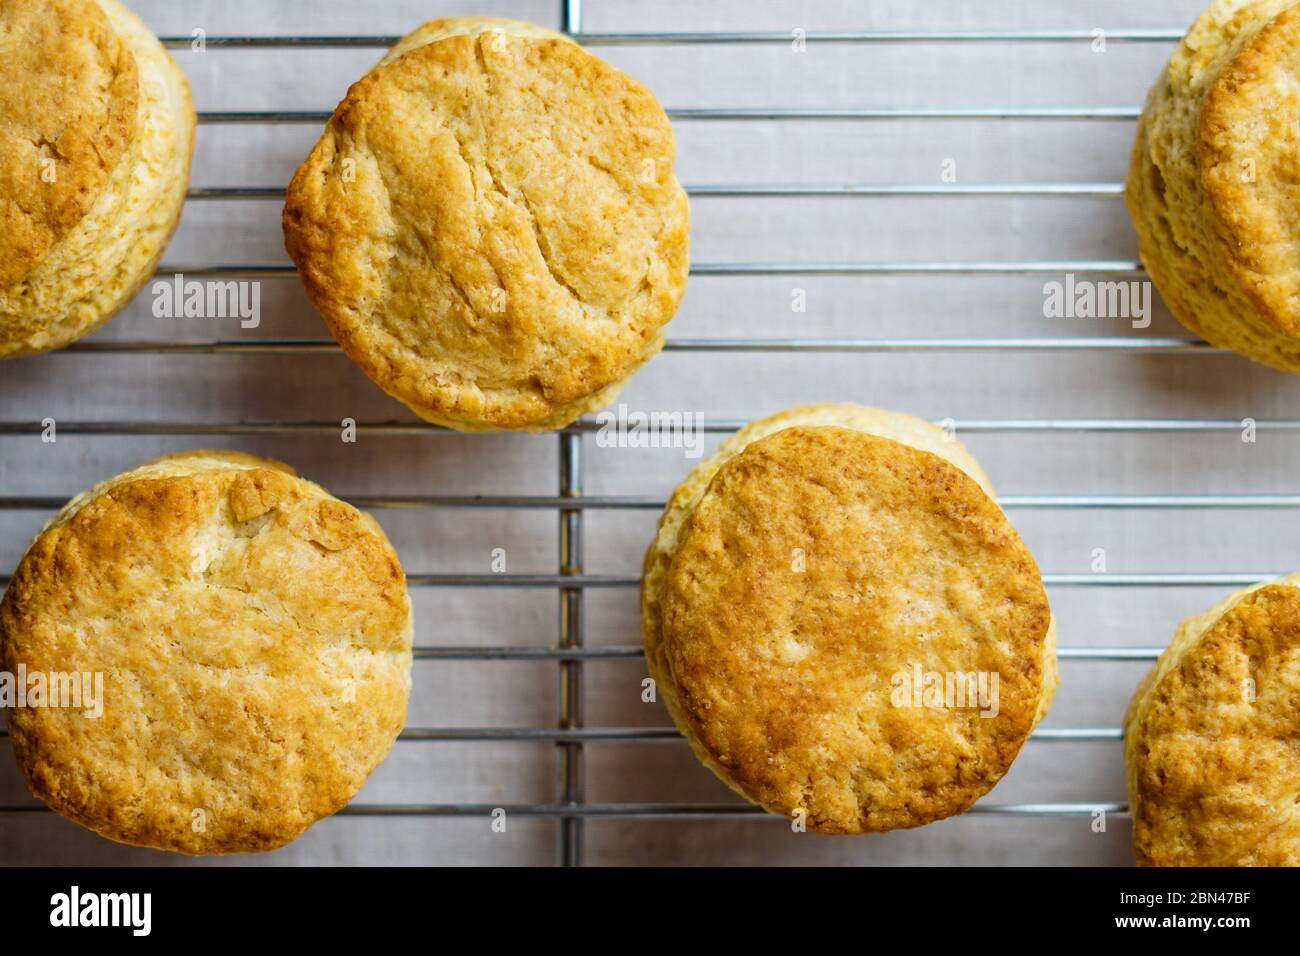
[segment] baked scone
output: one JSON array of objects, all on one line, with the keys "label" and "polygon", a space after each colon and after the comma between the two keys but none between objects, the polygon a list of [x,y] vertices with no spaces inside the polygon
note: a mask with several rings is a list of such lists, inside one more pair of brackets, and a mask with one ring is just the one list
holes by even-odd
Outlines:
[{"label": "baked scone", "polygon": [[1300,372],[1300,207],[1294,186],[1300,173],[1300,143],[1295,118],[1300,111],[1300,7],[1291,0],[1216,0],[1193,25],[1151,91],[1140,120],[1126,188],[1126,201],[1138,234],[1142,262],[1175,316],[1203,339],[1279,369]]},{"label": "baked scone", "polygon": [[[649,668],[662,701],[702,762],[737,792],[772,812],[788,816],[800,811],[807,829],[833,833],[874,832],[921,825],[965,810],[1000,779],[1051,702],[1057,681],[1054,628],[1038,569],[1028,550],[993,499],[988,479],[963,447],[934,425],[909,416],[842,403],[797,407],[746,426],[697,466],[669,500],[645,560],[642,593],[643,636]],[[917,697],[932,678],[984,680],[984,707],[968,696]]]},{"label": "baked scone", "polygon": [[199,451],[163,457],[96,486],[71,501],[43,530],[20,563],[0,605],[0,672],[102,674],[101,715],[65,706],[13,706],[6,715],[17,761],[33,793],[57,812],[116,841],[192,854],[269,850],[284,844],[349,801],[388,752],[404,723],[410,682],[412,613],[402,568],[377,522],[277,462],[232,452]]},{"label": "baked scone", "polygon": [[1300,573],[1235,593],[1206,612],[1183,621],[1165,651],[1137,689],[1125,719],[1125,752],[1135,855],[1140,866],[1300,866],[1300,861],[1300,712]]},{"label": "baked scone", "polygon": [[129,302],[151,276],[179,219],[187,188],[196,119],[185,75],[143,23],[117,0],[4,0],[0,5],[0,358],[36,353],[63,347],[96,329]]},{"label": "baked scone", "polygon": [[664,333],[684,290],[688,269],[689,216],[686,197],[674,174],[675,138],[665,113],[648,89],[560,35],[523,22],[486,18],[432,20],[398,43],[372,71],[352,86],[289,187],[283,219],[286,244],[311,298],[343,349],[379,387],[431,422],[465,431],[553,429],[609,402],[638,368],[663,347]]}]

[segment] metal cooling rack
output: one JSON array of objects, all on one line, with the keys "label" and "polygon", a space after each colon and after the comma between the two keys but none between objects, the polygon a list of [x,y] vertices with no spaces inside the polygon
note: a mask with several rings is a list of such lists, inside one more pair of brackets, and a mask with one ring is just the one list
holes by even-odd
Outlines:
[{"label": "metal cooling rack", "polygon": [[[554,588],[561,598],[554,646],[416,646],[416,659],[472,661],[554,661],[559,669],[555,726],[542,728],[405,728],[400,740],[437,742],[531,741],[556,744],[561,754],[555,802],[503,807],[512,816],[555,819],[561,828],[560,863],[569,866],[583,863],[583,821],[596,818],[685,820],[766,816],[758,807],[705,803],[590,803],[584,799],[584,745],[597,743],[680,741],[676,728],[588,727],[582,717],[586,663],[641,658],[640,645],[585,646],[582,595],[592,588],[636,588],[639,578],[584,573],[583,514],[592,510],[662,509],[664,501],[649,497],[583,495],[582,436],[599,427],[589,420],[561,429],[557,496],[355,496],[348,500],[367,509],[440,508],[539,509],[557,512],[559,574],[409,574],[410,587]],[[910,338],[669,338],[667,352],[907,352],[1096,351],[1210,354],[1220,351],[1192,337]],[[1065,260],[1061,261],[692,263],[692,276],[850,276],[1057,275],[1068,272],[1120,276],[1144,275],[1136,261]],[[1132,121],[1139,107],[1061,107],[1042,108],[668,109],[674,122],[767,122],[819,120]],[[1124,190],[1118,181],[979,185],[687,185],[691,197],[793,198],[980,197],[1118,199]],[[1109,509],[1300,508],[1300,494],[1013,496],[998,499],[1004,509]],[[334,421],[185,421],[59,421],[60,433],[75,435],[337,435]],[[1065,419],[965,419],[946,423],[962,432],[1237,432],[1240,420],[1143,418]],[[1094,35],[1086,30],[967,31],[863,31],[809,32],[808,44],[1087,43]],[[81,342],[66,353],[133,354],[296,354],[338,351],[332,339],[210,340]],[[585,33],[581,0],[561,3],[561,30],[588,46],[655,45],[787,44],[788,33]],[[1092,588],[1250,585],[1281,571],[1243,573],[1169,573],[1043,574],[1047,585]],[[207,36],[207,48],[388,48],[398,35],[313,36]],[[978,804],[968,813],[1020,816],[1126,814],[1123,801]],[[341,815],[389,817],[488,817],[493,804],[351,804]],[[292,278],[293,266],[248,264],[166,264],[159,274],[266,279]],[[200,124],[325,123],[327,111],[199,112]],[[1155,660],[1159,647],[1090,648],[1061,646],[1060,659],[1083,661]],[[197,187],[187,193],[191,201],[282,200],[283,187]],[[1120,727],[1068,727],[1034,731],[1035,742],[1120,741]],[[446,433],[430,423],[358,422],[358,431],[378,436]],[[1106,39],[1116,43],[1171,43],[1182,37],[1181,29],[1107,31]],[[60,497],[0,496],[0,510],[54,510],[66,503]],[[0,435],[39,434],[40,424],[0,420]],[[1257,421],[1258,430],[1300,431],[1300,418]],[[0,815],[49,813],[45,806],[0,804]],[[709,421],[706,432],[730,432],[745,424],[739,421]],[[169,48],[189,48],[191,36],[163,37]]]}]

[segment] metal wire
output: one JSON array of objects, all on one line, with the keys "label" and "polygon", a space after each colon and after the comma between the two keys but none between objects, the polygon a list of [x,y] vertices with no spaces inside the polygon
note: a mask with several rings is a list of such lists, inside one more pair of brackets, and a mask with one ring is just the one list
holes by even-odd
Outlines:
[{"label": "metal wire", "polygon": [[[913,31],[900,30],[808,31],[801,38],[810,45],[836,44],[943,43],[1091,43],[1099,38],[1095,30],[1009,30],[987,31],[965,30]],[[794,39],[792,32],[756,32],[734,31],[704,32],[611,32],[589,33],[570,26],[565,29],[585,46],[692,45],[787,45]],[[395,35],[335,35],[245,36],[203,36],[202,43],[210,49],[324,49],[389,48],[402,37]],[[1183,36],[1182,29],[1125,29],[1104,30],[1106,43],[1174,43]],[[194,36],[171,35],[160,38],[164,46],[173,49],[191,49],[198,39]]]},{"label": "metal wire", "polygon": [[[585,790],[584,755],[579,734],[583,733],[583,661],[574,657],[561,661],[559,669],[559,733],[564,734],[559,768],[561,801],[565,806],[578,807],[583,803]],[[583,575],[583,513],[577,509],[559,513],[559,566],[562,577],[572,580]],[[560,594],[559,649],[575,650],[583,646],[583,588],[561,584]],[[559,463],[560,497],[568,499],[581,497],[583,481],[582,439],[574,433],[560,436]],[[564,866],[579,866],[582,858],[583,822],[579,816],[564,816],[561,821],[561,861]]]},{"label": "metal wire", "polygon": [[[1247,422],[1234,419],[948,419],[937,422],[957,433],[1020,433],[1031,432],[1077,433],[1240,432]],[[230,422],[158,421],[79,421],[57,422],[58,433],[70,435],[219,435],[224,436],[337,434],[340,424],[327,421],[248,421]],[[374,436],[457,435],[461,433],[422,421],[357,422],[356,431]],[[1253,419],[1249,422],[1258,431],[1277,431],[1288,432],[1300,430],[1300,419]],[[39,422],[0,421],[0,436],[39,434],[43,428]],[[726,434],[736,431],[746,423],[737,420],[723,419],[702,422],[701,431],[713,434]],[[589,419],[578,421],[560,430],[559,434],[598,433],[604,427],[599,421]]]},{"label": "metal wire", "polygon": [[[584,743],[615,742],[657,743],[662,742],[685,743],[685,739],[675,727],[606,727],[510,728],[491,727],[487,728],[406,728],[397,736],[400,742],[495,742],[502,743],[525,742],[563,743],[565,752],[578,749]],[[1107,728],[1050,728],[1034,730],[1029,739],[1036,742],[1087,742],[1121,740],[1123,735],[1121,727]],[[581,805],[581,786],[575,785],[569,792],[575,795],[565,802],[575,806]],[[573,857],[580,856],[580,828],[568,838],[573,841]],[[7,730],[0,728],[0,739],[8,736]],[[568,784],[566,773],[562,782]]]},{"label": "metal wire", "polygon": [[[1121,198],[1124,191],[1123,183],[1045,183],[999,184],[990,183],[938,185],[914,184],[840,185],[759,184],[747,185],[684,185],[685,192],[693,198],[736,199],[767,198],[1056,198]],[[192,201],[232,201],[283,200],[286,192],[282,187],[195,187],[188,191],[187,198]]]},{"label": "metal wire", "polygon": [[[774,276],[837,277],[854,276],[893,277],[918,276],[1028,276],[1082,273],[1134,277],[1145,275],[1141,263],[1135,260],[1073,260],[1039,261],[906,262],[821,262],[693,263],[688,272],[695,277],[741,277]],[[183,274],[189,276],[235,279],[274,279],[292,277],[297,273],[292,264],[165,264],[158,269],[158,275]]]},{"label": "metal wire", "polygon": [[[950,352],[1071,352],[1116,351],[1134,354],[1167,353],[1213,355],[1227,351],[1190,337],[1115,338],[1101,336],[1073,338],[990,338],[878,339],[856,338],[815,339],[807,338],[756,338],[668,339],[664,351],[677,352],[911,353]],[[94,354],[342,354],[334,340],[308,339],[264,339],[248,341],[194,339],[164,342],[144,340],[78,342],[55,355]]]},{"label": "metal wire", "polygon": [[[999,107],[909,107],[841,108],[791,107],[781,108],[666,108],[665,113],[675,122],[698,121],[1043,121],[1132,121],[1140,115],[1140,107],[1133,106]],[[330,111],[251,111],[199,111],[196,118],[200,124],[246,125],[271,123],[306,125],[321,125],[330,119]]]},{"label": "metal wire", "polygon": [[[747,819],[784,822],[784,818],[769,814],[758,807],[740,804],[674,803],[631,803],[605,804],[586,803],[575,806],[538,804],[511,805],[475,804],[351,804],[334,815],[340,817],[489,817],[502,810],[508,816],[562,818],[665,819]],[[1129,812],[1124,802],[1071,803],[975,804],[965,814],[1018,816],[1095,815],[1100,813],[1123,817]],[[52,812],[46,806],[31,804],[0,805],[0,814],[21,814],[46,815]]]},{"label": "metal wire", "polygon": [[[561,863],[582,863],[582,821],[589,819],[779,819],[745,804],[587,803],[583,796],[583,745],[681,742],[675,727],[585,727],[582,720],[582,681],[586,664],[639,661],[640,645],[586,645],[581,624],[585,589],[637,587],[637,577],[585,574],[582,561],[582,514],[589,510],[658,510],[662,499],[626,496],[582,497],[582,437],[600,426],[585,420],[560,431],[560,482],[557,496],[352,496],[355,505],[368,508],[520,508],[554,510],[559,518],[558,574],[411,574],[413,587],[549,588],[562,595],[556,646],[418,646],[413,653],[419,660],[554,663],[560,672],[557,726],[550,728],[406,728],[400,739],[410,742],[540,742],[561,746],[560,777],[555,804],[353,804],[339,816],[410,817],[479,817],[503,808],[508,815],[558,819],[562,828]],[[668,351],[853,353],[1106,351],[1211,356],[1222,352],[1190,337],[911,339],[833,338],[675,339],[665,345]],[[670,117],[682,122],[1128,121],[1138,117],[1138,106],[1065,106],[673,108]],[[1115,199],[1124,193],[1121,182],[950,185],[874,184],[699,184],[686,187],[695,199]],[[809,276],[1019,276],[1076,273],[1142,276],[1141,263],[1128,260],[1065,261],[696,263],[690,271],[696,277]],[[1006,496],[999,501],[1007,509],[1292,509],[1300,507],[1300,494],[1224,494],[1203,495]],[[955,30],[927,31],[895,30],[811,31],[801,37],[809,44],[1092,43],[1099,35],[1093,30]],[[201,339],[174,341],[84,341],[58,355],[337,354],[337,345],[325,339],[238,341]],[[240,435],[335,434],[339,426],[332,422],[298,421],[181,422],[74,421],[58,423],[60,433],[74,435]],[[1237,419],[985,419],[943,423],[962,432],[1216,432],[1242,429]],[[581,0],[563,2],[562,28],[576,40],[592,46],[788,44],[793,34],[781,32],[584,33]],[[1055,587],[1154,587],[1244,585],[1275,576],[1272,572],[1212,573],[1045,574],[1045,583]],[[400,38],[386,35],[204,36],[208,49],[387,48]],[[1031,817],[1128,813],[1124,802],[977,805],[969,813]],[[274,279],[294,276],[291,264],[166,264],[159,274]],[[207,124],[321,124],[331,116],[326,111],[202,111],[198,121]],[[1060,659],[1084,662],[1150,662],[1161,652],[1157,647],[1061,647]],[[280,201],[282,186],[210,186],[190,189],[191,201]],[[1040,728],[1030,738],[1036,742],[1115,742],[1123,735],[1118,727]],[[1183,34],[1178,28],[1105,30],[1107,43],[1173,43]],[[357,427],[372,435],[437,435],[444,430],[421,422],[372,422]],[[63,496],[0,497],[0,510],[53,510],[63,505]],[[1300,418],[1254,422],[1257,430],[1300,431]],[[0,422],[0,436],[39,433],[35,422]],[[0,815],[49,813],[44,806],[0,805]],[[166,47],[185,50],[197,41],[193,36],[162,37]],[[712,421],[705,426],[710,433],[732,432],[744,422]]]},{"label": "metal wire", "polygon": [[[1185,510],[1214,509],[1259,510],[1300,508],[1300,495],[1246,494],[1221,494],[1217,495],[1189,495],[1003,496],[997,499],[1003,510],[1121,510],[1130,509]],[[459,495],[393,496],[341,495],[343,499],[363,510],[400,510],[442,508],[555,510],[559,511],[620,510],[662,511],[666,501],[657,497],[609,496],[583,498],[536,496],[465,496]],[[0,496],[0,510],[58,510],[74,495],[61,496]]]},{"label": "metal wire", "polygon": [[[641,579],[637,576],[581,574],[531,574],[515,573],[485,574],[449,572],[445,573],[407,574],[406,581],[410,588],[559,589],[566,591],[601,589],[627,589],[640,587]],[[1044,573],[1040,577],[1046,586],[1095,588],[1234,587],[1249,586],[1277,578],[1286,573],[1281,571],[1252,571],[1248,572],[1133,572],[1111,573]],[[0,576],[0,584],[8,585],[12,576]]]}]

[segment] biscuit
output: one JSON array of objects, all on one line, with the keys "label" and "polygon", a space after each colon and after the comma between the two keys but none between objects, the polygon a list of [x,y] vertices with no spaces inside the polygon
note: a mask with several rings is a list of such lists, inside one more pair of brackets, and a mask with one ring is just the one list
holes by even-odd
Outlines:
[{"label": "biscuit", "polygon": [[178,66],[138,18],[116,0],[6,0],[0,7],[0,359],[60,348],[95,330],[129,302],[153,273],[181,213],[187,187],[195,121],[188,85]]},{"label": "biscuit", "polygon": [[558,34],[515,21],[471,18],[432,21],[408,36],[350,90],[289,186],[283,218],[285,241],[309,296],[343,349],[378,386],[430,422],[466,431],[553,429],[609,402],[637,369],[662,348],[665,329],[683,294],[688,268],[689,217],[686,196],[674,175],[675,139],[666,115],[648,89]]},{"label": "biscuit", "polygon": [[1300,109],[1295,60],[1300,41],[1300,8],[1290,0],[1216,0],[1193,25],[1150,92],[1139,125],[1126,186],[1126,202],[1138,234],[1141,260],[1176,318],[1206,340],[1281,370],[1300,371],[1300,216],[1293,189],[1300,163],[1300,136],[1295,118]]},{"label": "biscuit", "polygon": [[1135,857],[1144,866],[1300,866],[1300,818],[1296,814],[1300,758],[1296,745],[1300,723],[1300,575],[1291,575],[1235,593],[1206,612],[1183,621],[1171,642],[1136,691],[1125,720],[1125,753]]},{"label": "biscuit", "polygon": [[[660,697],[701,761],[736,792],[776,814],[800,814],[809,829],[831,833],[875,832],[920,825],[963,811],[1000,779],[1049,705],[1057,682],[1054,627],[1036,563],[992,497],[987,478],[967,452],[935,425],[904,415],[839,403],[798,407],[748,425],[697,466],[670,498],[645,559],[641,603],[646,657]],[[988,717],[959,697],[919,698],[912,692],[930,677],[984,680]]]},{"label": "biscuit", "polygon": [[22,559],[0,605],[0,670],[6,673],[102,674],[102,715],[66,706],[11,706],[6,716],[17,761],[33,794],[59,813],[115,841],[191,854],[215,854],[274,849],[347,804],[384,757],[403,726],[410,684],[412,613],[401,565],[377,523],[278,462],[230,452],[198,451],[161,458],[98,485],[74,499],[47,525]]}]

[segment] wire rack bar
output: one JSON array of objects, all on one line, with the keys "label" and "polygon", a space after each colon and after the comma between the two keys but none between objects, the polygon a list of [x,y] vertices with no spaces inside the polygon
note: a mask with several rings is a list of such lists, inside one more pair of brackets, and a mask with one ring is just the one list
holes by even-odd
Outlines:
[{"label": "wire rack bar", "polygon": [[[946,185],[907,184],[848,185],[746,184],[684,185],[685,192],[693,198],[736,199],[770,198],[1120,198],[1124,192],[1124,184],[1119,182],[1097,183],[956,184]],[[199,187],[188,190],[186,198],[192,201],[229,201],[284,200],[284,187]]]},{"label": "wire rack bar", "polygon": [[[511,646],[483,646],[465,645],[417,646],[413,648],[413,657],[418,660],[459,661],[464,662],[506,662],[543,663],[576,660],[588,662],[615,662],[638,661],[644,657],[642,645],[624,645],[552,647],[531,645]],[[1101,661],[1114,662],[1155,660],[1161,652],[1160,647],[1102,647],[1058,647],[1057,657],[1061,660]]]},{"label": "wire rack bar", "polygon": [[[489,817],[500,809],[508,816],[558,818],[570,817],[628,819],[646,818],[669,819],[750,819],[785,823],[784,817],[767,813],[759,807],[741,804],[687,803],[648,803],[586,803],[576,807],[563,804],[526,804],[505,806],[490,804],[352,804],[339,811],[337,817]],[[1094,803],[1035,803],[975,805],[961,815],[1036,816],[1090,816],[1100,813],[1122,817],[1128,812],[1126,802],[1099,801]],[[53,814],[46,806],[34,804],[0,804],[0,814]]]},{"label": "wire rack bar", "polygon": [[786,108],[750,107],[667,109],[666,113],[674,121],[866,121],[1132,121],[1137,119],[1141,111],[1139,106],[1036,106],[898,107],[831,108],[792,107]]},{"label": "wire rack bar", "polygon": [[[641,580],[638,576],[501,573],[496,574],[447,573],[407,574],[407,586],[416,588],[562,589],[568,591],[579,589],[625,589],[640,587]],[[1199,572],[1049,573],[1041,575],[1044,585],[1059,587],[1118,587],[1129,588],[1247,586],[1274,579],[1288,573],[1280,571],[1256,572],[1217,573]],[[12,576],[0,576],[0,585],[7,586]]]},{"label": "wire rack bar", "polygon": [[[420,806],[389,805],[349,807],[342,811],[342,815],[391,815],[488,817],[495,809],[504,809],[508,816],[537,816],[550,817],[574,814],[589,818],[599,817],[627,819],[634,818],[745,818],[785,823],[785,818],[767,812],[758,807],[744,804],[677,803],[634,803],[600,804],[589,803],[575,809],[564,806],[526,805],[498,808],[488,804],[435,804]],[[1112,815],[1127,814],[1127,803],[1121,802],[1099,801],[1095,803],[1038,803],[974,805],[966,814],[1020,816],[1093,815],[1102,812]]]},{"label": "wire rack bar", "polygon": [[[572,647],[502,646],[481,647],[475,646],[417,646],[414,650],[415,659],[453,661],[484,661],[542,662],[571,660],[581,660],[589,662],[641,660],[644,655],[642,645],[607,645]],[[1066,647],[1058,647],[1057,658],[1062,660],[1103,661],[1107,662],[1150,661],[1157,659],[1162,651],[1160,647]]]},{"label": "wire rack bar", "polygon": [[[1044,585],[1064,587],[1177,587],[1247,586],[1279,577],[1287,572],[1274,571],[1270,572],[1132,572],[1110,573],[1048,573],[1041,575]],[[536,574],[474,574],[440,573],[408,576],[408,584],[413,587],[556,588],[638,588],[641,582],[638,576],[592,575],[571,576]]]},{"label": "wire rack bar", "polygon": [[[588,818],[634,819],[639,818],[682,819],[747,819],[786,823],[783,817],[768,813],[759,807],[742,804],[679,803],[633,803],[601,804],[589,803],[575,809],[561,805],[522,805],[498,808],[488,804],[364,805],[345,808],[341,815],[373,816],[377,815],[487,817],[496,809],[504,809],[509,816],[561,817],[574,814]],[[1038,803],[974,805],[966,814],[1018,816],[1094,815],[1101,812],[1121,816],[1127,813],[1127,803],[1100,801],[1095,803]]]},{"label": "wire rack bar", "polygon": [[[1224,355],[1229,353],[1192,337],[952,338],[906,339],[837,338],[820,339],[804,338],[714,338],[668,339],[663,350],[668,352],[845,353],[1044,352],[1123,352],[1139,354],[1166,353],[1197,355]],[[241,341],[209,339],[163,341],[153,340],[80,342],[50,355],[105,354],[165,355],[188,354],[342,354],[335,341],[326,339],[270,339]]]},{"label": "wire rack bar", "polygon": [[640,645],[615,646],[578,646],[556,647],[532,646],[425,646],[413,648],[415,659],[451,661],[487,661],[542,662],[571,660],[596,661],[624,661],[641,659],[644,651]]},{"label": "wire rack bar", "polygon": [[[803,39],[811,45],[912,43],[919,44],[986,43],[1091,43],[1098,38],[1092,29],[1018,30],[951,30],[818,30],[805,32]],[[571,29],[566,31],[585,46],[736,45],[789,45],[794,38],[790,31],[650,32],[583,32]],[[400,35],[359,34],[355,35],[250,35],[204,36],[203,41],[207,49],[386,49],[399,41]],[[1171,28],[1117,28],[1104,30],[1106,43],[1172,43],[1180,39],[1185,31]],[[189,51],[197,41],[194,35],[171,35],[159,38],[166,48]]]},{"label": "wire rack bar", "polygon": [[[676,727],[579,727],[572,728],[414,728],[403,731],[399,740],[425,742],[516,742],[520,741],[571,742],[686,742]],[[1089,742],[1122,740],[1122,727],[1100,728],[1052,728],[1035,730],[1029,738],[1037,742]]]},{"label": "wire rack bar", "polygon": [[[1091,43],[1098,38],[1094,30],[950,30],[810,31],[803,36],[808,44],[973,43]],[[768,31],[764,32],[728,31],[724,32],[687,32],[627,33],[583,32],[577,37],[583,45],[602,46],[654,45],[789,45],[793,40],[792,32]],[[1171,43],[1180,40],[1185,30],[1153,28],[1122,28],[1104,31],[1106,42],[1139,43]]]},{"label": "wire rack bar", "polygon": [[1057,651],[1058,660],[1104,661],[1109,662],[1144,661],[1155,661],[1163,651],[1163,647],[1135,647],[1059,647]]},{"label": "wire rack bar", "polygon": [[[464,742],[496,742],[500,743],[533,742],[557,743],[566,748],[576,744],[610,742],[636,742],[641,743],[686,742],[676,727],[615,727],[519,728],[481,727],[477,728],[406,728],[398,736],[398,741],[443,743]],[[1068,728],[1040,729],[1033,732],[1029,739],[1038,742],[1090,742],[1122,740],[1122,728]],[[7,730],[0,727],[0,739],[8,736]]]},{"label": "wire rack bar", "polygon": [[1201,340],[1190,337],[1098,337],[1079,337],[966,338],[962,337],[873,339],[863,338],[810,339],[802,338],[730,339],[677,339],[666,342],[665,350],[675,352],[921,353],[948,352],[1077,352],[1112,351],[1135,353],[1171,353],[1204,355],[1227,354],[1227,350],[1213,347]]},{"label": "wire rack bar", "polygon": [[[638,644],[565,647],[519,646],[419,646],[413,649],[416,659],[455,661],[485,661],[540,662],[570,660],[593,662],[611,661],[618,662],[643,659],[643,647]],[[1104,661],[1110,662],[1155,660],[1163,649],[1158,647],[1066,647],[1058,647],[1057,657],[1061,660]]]},{"label": "wire rack bar", "polygon": [[1047,274],[1084,273],[1131,276],[1145,275],[1141,263],[1135,260],[1075,260],[1071,261],[996,261],[940,262],[790,263],[785,262],[733,263],[699,263],[691,266],[690,275],[715,277],[796,276],[828,277],[833,276],[946,276],[961,275],[1026,276]]},{"label": "wire rack bar", "polygon": [[583,0],[562,0],[561,29],[572,38],[577,39],[583,34]]},{"label": "wire rack bar", "polygon": [[[640,644],[563,647],[520,646],[421,646],[414,648],[414,656],[418,659],[457,661],[497,661],[538,662],[570,660],[582,660],[590,662],[639,660],[643,658],[643,648]],[[1063,660],[1104,661],[1154,661],[1163,649],[1158,647],[1066,647],[1058,647],[1057,658]]]},{"label": "wire rack bar", "polygon": [[[583,723],[583,663],[581,658],[571,657],[561,662],[558,687],[559,725],[563,734],[560,765],[560,801],[567,806],[580,806],[585,799],[585,764],[580,735]],[[583,513],[577,510],[567,510],[559,514],[558,562],[561,576],[571,578],[583,575]],[[582,496],[583,478],[582,436],[568,432],[559,437],[559,485],[561,498],[577,498]],[[573,650],[583,646],[583,590],[578,587],[565,587],[562,583],[560,593],[560,610],[558,644],[561,649]],[[580,816],[566,816],[561,820],[561,864],[569,868],[582,864],[583,822]]]},{"label": "wire rack bar", "polygon": [[[1005,510],[1130,510],[1134,509],[1175,510],[1223,509],[1228,510],[1267,510],[1300,508],[1300,494],[1220,494],[1216,495],[1105,495],[1083,496],[1055,495],[1031,496],[1002,496],[996,500]],[[339,495],[358,508],[374,510],[451,509],[514,509],[570,511],[611,510],[660,511],[666,504],[660,497],[611,496],[583,498],[539,496],[387,496]],[[74,494],[62,496],[0,496],[0,511],[28,510],[47,511],[61,509]]]},{"label": "wire rack bar", "polygon": [[[1022,276],[1079,273],[1131,276],[1146,275],[1141,263],[1135,260],[1081,260],[1055,261],[890,262],[820,262],[692,263],[689,271],[692,276],[722,277],[797,276],[825,277],[854,276],[901,277],[906,276]],[[164,264],[156,271],[159,276],[179,274],[195,277],[263,279],[274,279],[296,276],[296,268],[291,264]]]},{"label": "wire rack bar", "polygon": [[[1035,433],[1040,432],[1073,433],[1100,432],[1137,433],[1181,432],[1241,432],[1245,422],[1234,419],[1111,419],[950,419],[937,422],[958,432],[973,433]],[[58,433],[68,435],[170,435],[183,436],[206,435],[298,435],[337,434],[341,425],[326,421],[252,421],[230,422],[156,421],[69,421],[57,423]],[[424,422],[360,422],[355,426],[359,432],[377,436],[433,434],[458,435],[462,433]],[[0,423],[0,436],[34,435],[43,431],[40,422],[4,421]],[[1252,423],[1257,431],[1300,432],[1300,419],[1260,419]],[[712,434],[728,434],[744,426],[746,422],[734,419],[704,421],[702,431]],[[603,426],[595,420],[582,420],[564,428],[561,434],[599,432]]]},{"label": "wire rack bar", "polygon": [[[785,107],[670,108],[664,110],[671,120],[678,122],[747,121],[1134,121],[1141,114],[1138,106],[1082,106],[1024,106],[917,107],[841,108]],[[200,124],[245,125],[253,124],[322,125],[330,119],[332,111],[305,111],[232,110],[228,111],[199,111],[196,118]]]},{"label": "wire rack bar", "polygon": [[[1270,572],[1129,572],[1107,573],[1048,573],[1041,575],[1044,585],[1063,587],[1168,587],[1247,586],[1279,577],[1287,572],[1274,571]],[[487,588],[510,587],[537,588],[635,588],[640,586],[640,577],[615,575],[475,574],[441,573],[408,576],[408,584],[414,587],[482,587]]]},{"label": "wire rack bar", "polygon": [[[676,727],[588,727],[552,728],[491,728],[413,728],[402,731],[399,740],[418,742],[517,742],[521,741],[570,742],[685,742]],[[1035,730],[1029,739],[1039,742],[1089,742],[1122,740],[1122,727],[1098,728],[1052,728]]]}]

